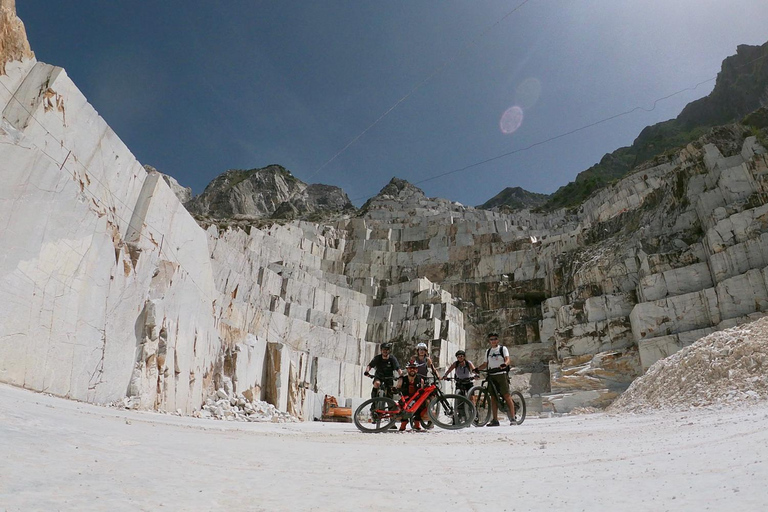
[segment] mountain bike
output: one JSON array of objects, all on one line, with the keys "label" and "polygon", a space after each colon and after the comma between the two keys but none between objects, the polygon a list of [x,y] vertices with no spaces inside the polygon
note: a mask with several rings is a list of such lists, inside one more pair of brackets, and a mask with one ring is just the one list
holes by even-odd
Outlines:
[{"label": "mountain bike", "polygon": [[453,381],[455,394],[462,396],[467,396],[472,387],[472,379],[468,379],[455,377],[446,377],[442,380],[449,381]]},{"label": "mountain bike", "polygon": [[372,379],[376,379],[380,381],[380,385],[377,392],[377,397],[384,397],[393,398],[395,391],[394,383],[395,377],[378,377],[374,374],[369,374],[368,377]]},{"label": "mountain bike", "polygon": [[[479,427],[486,425],[490,421],[492,414],[491,396],[495,397],[499,410],[505,413],[511,422],[521,426],[526,416],[526,403],[524,398],[520,392],[516,391],[509,391],[515,408],[515,412],[514,416],[510,415],[506,402],[501,396],[494,382],[487,378],[488,370],[479,370],[478,373],[484,373],[486,376],[480,385],[472,387],[467,396],[476,408],[476,416],[473,423]],[[509,378],[509,371],[507,371],[507,378]]]},{"label": "mountain bike", "polygon": [[462,396],[468,396],[468,393],[472,386],[467,384],[472,382],[472,379],[465,378],[451,377],[446,377],[442,380],[449,381],[453,381],[454,383],[455,394],[458,394]]},{"label": "mountain bike", "polygon": [[353,415],[353,420],[358,429],[364,432],[382,432],[387,430],[398,421],[412,421],[419,418],[422,408],[426,406],[427,414],[431,422],[442,428],[449,429],[458,429],[465,428],[471,425],[476,416],[473,404],[467,397],[455,394],[446,394],[441,391],[436,376],[435,380],[406,399],[402,397],[397,401],[387,397],[375,397],[365,401],[357,408]]},{"label": "mountain bike", "polygon": [[[376,392],[376,397],[381,398],[386,398],[393,399],[397,391],[394,385],[394,377],[381,377],[377,378],[374,374],[365,375],[374,380],[379,379],[380,385]],[[371,412],[372,419],[377,419],[375,416],[377,412]],[[393,430],[396,426],[392,425]]]}]

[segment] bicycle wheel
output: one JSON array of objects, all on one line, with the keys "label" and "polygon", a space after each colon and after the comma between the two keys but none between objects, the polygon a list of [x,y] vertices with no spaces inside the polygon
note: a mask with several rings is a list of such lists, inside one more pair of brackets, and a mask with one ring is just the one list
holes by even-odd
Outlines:
[{"label": "bicycle wheel", "polygon": [[513,402],[515,407],[515,413],[514,417],[509,420],[514,422],[518,425],[521,425],[525,419],[526,415],[526,404],[525,400],[523,396],[520,392],[515,391],[510,393]]},{"label": "bicycle wheel", "polygon": [[365,401],[357,408],[353,416],[353,421],[357,428],[363,432],[381,432],[390,428],[395,422],[400,411],[398,404],[393,399],[384,397],[376,397]]},{"label": "bicycle wheel", "polygon": [[467,427],[472,423],[475,417],[475,409],[470,400],[464,396],[452,394],[448,394],[440,396],[435,396],[429,403],[427,412],[429,417],[433,423],[442,428],[449,429],[459,429]]},{"label": "bicycle wheel", "polygon": [[468,397],[475,407],[476,409],[476,415],[473,422],[476,427],[481,427],[487,424],[491,417],[492,412],[490,395],[487,389],[481,386],[475,386],[468,392]]},{"label": "bicycle wheel", "polygon": [[[421,418],[420,421],[421,426],[423,429],[430,430],[434,428],[434,424],[430,419],[426,418]],[[413,416],[410,420],[410,425],[413,430],[415,420],[420,418]]]}]

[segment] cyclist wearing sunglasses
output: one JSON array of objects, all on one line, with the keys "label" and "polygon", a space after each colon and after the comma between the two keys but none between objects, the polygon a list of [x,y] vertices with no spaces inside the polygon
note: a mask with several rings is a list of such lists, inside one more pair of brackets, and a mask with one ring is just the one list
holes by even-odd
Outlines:
[{"label": "cyclist wearing sunglasses", "polygon": [[464,350],[458,350],[455,355],[457,360],[450,365],[446,370],[442,379],[446,379],[449,373],[455,370],[456,374],[456,386],[460,393],[466,394],[473,385],[472,379],[475,368],[472,362],[466,359],[466,354]]},{"label": "cyclist wearing sunglasses", "polygon": [[417,344],[416,350],[416,354],[411,361],[417,365],[417,373],[423,378],[428,377],[428,370],[432,370],[433,374],[439,377],[437,370],[432,360],[428,355],[428,349],[426,343],[421,342]]},{"label": "cyclist wearing sunglasses", "polygon": [[[490,346],[486,353],[487,360],[476,368],[479,370],[488,369],[488,381],[494,385],[508,406],[511,418],[515,416],[515,408],[509,390],[509,384],[506,373],[510,366],[509,352],[507,348],[499,345],[499,338],[497,333],[489,333],[488,338]],[[491,401],[492,419],[486,426],[499,426],[498,415],[498,405],[496,401],[496,393],[491,393]]]},{"label": "cyclist wearing sunglasses", "polygon": [[368,365],[364,373],[365,376],[370,376],[370,370],[375,369],[373,388],[371,392],[372,399],[377,396],[378,390],[382,382],[386,380],[390,382],[394,382],[394,372],[398,372],[398,376],[402,376],[403,373],[396,357],[391,354],[392,344],[388,342],[381,344],[381,353],[375,356]]},{"label": "cyclist wearing sunglasses", "polygon": [[[406,370],[407,374],[399,379],[396,386],[400,391],[404,403],[408,403],[410,399],[421,389],[425,387],[425,380],[418,374],[416,362],[411,361],[406,366]],[[413,430],[422,430],[421,423],[421,418],[425,415],[426,409],[425,405],[415,412],[415,417],[420,419],[415,419],[413,423]],[[405,431],[408,421],[403,418],[399,431]]]}]

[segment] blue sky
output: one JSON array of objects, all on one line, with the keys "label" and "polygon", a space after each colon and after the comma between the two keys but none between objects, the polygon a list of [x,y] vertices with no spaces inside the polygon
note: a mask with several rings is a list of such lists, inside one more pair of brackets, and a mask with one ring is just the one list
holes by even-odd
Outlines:
[{"label": "blue sky", "polygon": [[217,175],[229,169],[249,169],[278,163],[307,183],[324,183],[342,187],[358,206],[395,176],[417,183],[428,194],[472,205],[482,203],[509,185],[549,194],[617,148],[630,144],[644,126],[675,117],[684,105],[711,92],[713,81],[659,103],[652,112],[640,111],[471,169],[427,182],[428,178],[514,151],[636,107],[651,108],[655,100],[716,76],[724,58],[735,53],[737,45],[768,42],[768,3],[764,0],[670,0],[346,1],[185,1],[17,0],[17,13],[25,24],[32,49],[40,61],[64,67],[80,89],[141,162],[171,175],[198,194]]}]

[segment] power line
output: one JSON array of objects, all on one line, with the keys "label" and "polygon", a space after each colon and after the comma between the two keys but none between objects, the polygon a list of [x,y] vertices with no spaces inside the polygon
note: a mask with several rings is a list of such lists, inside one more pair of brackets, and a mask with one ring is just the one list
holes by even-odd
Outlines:
[{"label": "power line", "polygon": [[311,179],[342,154],[382,120],[417,91],[454,62],[471,47],[476,45],[478,40],[483,37],[494,28],[530,1],[531,0],[525,0],[499,19],[474,38],[452,57],[439,66],[430,74],[399,99],[390,107],[380,115],[377,119],[351,140],[347,144],[313,172],[306,180]]},{"label": "power line", "polygon": [[[646,108],[641,106],[637,106],[624,112],[618,113],[558,135],[533,143],[528,146],[507,152],[452,170],[434,175],[412,183],[414,186],[447,176],[458,173],[513,155],[527,151],[534,148],[596,126],[621,117],[626,116],[638,111],[652,112],[660,102],[688,91],[693,91],[702,85],[717,79],[717,75],[708,79],[699,82],[692,86],[684,88],[662,97],[655,99],[651,108]],[[737,67],[736,69],[742,68],[768,57],[768,53]],[[374,195],[358,196],[350,200],[354,201],[372,198]]]}]

